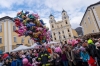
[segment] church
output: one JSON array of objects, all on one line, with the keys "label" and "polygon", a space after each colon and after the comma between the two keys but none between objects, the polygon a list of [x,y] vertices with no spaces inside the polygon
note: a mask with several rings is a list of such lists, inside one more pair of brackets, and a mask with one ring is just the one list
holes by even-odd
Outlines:
[{"label": "church", "polygon": [[52,40],[58,42],[62,43],[63,44],[67,44],[67,40],[69,39],[73,39],[75,37],[73,36],[78,36],[76,31],[73,29],[71,27],[70,21],[66,11],[64,9],[62,12],[62,20],[60,21],[56,21],[53,15],[51,14],[50,13],[49,20],[51,30]]}]

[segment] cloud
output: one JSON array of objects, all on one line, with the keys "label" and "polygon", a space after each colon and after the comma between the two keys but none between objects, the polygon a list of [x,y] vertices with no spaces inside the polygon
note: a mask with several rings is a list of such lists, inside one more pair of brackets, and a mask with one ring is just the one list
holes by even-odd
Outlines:
[{"label": "cloud", "polygon": [[61,15],[62,9],[65,9],[67,12],[69,16],[70,20],[70,22],[73,28],[77,28],[75,27],[79,26],[79,24],[87,7],[88,6],[99,1],[100,0],[0,0],[0,7],[4,9],[0,9],[3,11],[0,11],[1,13],[0,12],[0,17],[7,16],[15,17],[17,12],[23,10],[27,10],[33,12],[38,13],[43,20],[47,23],[47,26],[49,26],[49,16],[51,12],[55,17],[56,21],[58,21],[62,19]]}]

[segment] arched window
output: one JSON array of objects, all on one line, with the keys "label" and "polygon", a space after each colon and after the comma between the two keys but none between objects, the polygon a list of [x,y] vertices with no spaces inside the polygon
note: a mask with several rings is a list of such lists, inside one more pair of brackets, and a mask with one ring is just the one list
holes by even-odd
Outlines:
[{"label": "arched window", "polygon": [[68,31],[69,32],[70,32],[69,28]]}]

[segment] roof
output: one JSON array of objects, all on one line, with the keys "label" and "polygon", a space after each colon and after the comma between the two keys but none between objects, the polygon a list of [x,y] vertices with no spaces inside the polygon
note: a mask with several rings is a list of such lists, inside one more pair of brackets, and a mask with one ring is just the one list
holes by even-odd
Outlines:
[{"label": "roof", "polygon": [[63,8],[63,11],[61,12],[66,12]]},{"label": "roof", "polygon": [[88,6],[82,19],[80,23],[80,26],[88,10],[88,8],[89,8],[96,5],[100,4],[100,1],[96,3],[89,6]]},{"label": "roof", "polygon": [[8,16],[3,16],[5,17],[0,18],[0,21],[6,19],[10,19],[10,20],[14,19]]},{"label": "roof", "polygon": [[49,17],[52,16],[53,16],[51,13]]}]

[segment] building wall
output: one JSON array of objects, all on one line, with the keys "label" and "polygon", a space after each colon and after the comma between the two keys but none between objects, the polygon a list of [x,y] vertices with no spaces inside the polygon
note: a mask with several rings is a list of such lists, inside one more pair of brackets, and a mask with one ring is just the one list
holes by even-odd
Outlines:
[{"label": "building wall", "polygon": [[[1,21],[0,19],[0,24],[2,27],[2,32],[0,32],[0,38],[2,38],[2,43],[0,43],[0,50],[3,50],[4,52],[8,52],[16,48],[17,46],[17,44],[22,44],[28,46],[30,46],[35,43],[34,42],[33,40],[30,40],[30,37],[23,37],[25,36],[18,37],[18,34],[13,31],[13,26],[15,26],[14,22],[12,20],[8,19],[2,19]],[[16,42],[14,42],[14,37],[16,37]],[[23,44],[22,42],[22,38],[24,38]],[[16,29],[17,29],[17,28],[16,27]]]},{"label": "building wall", "polygon": [[[84,15],[81,23],[81,25],[83,29],[84,35],[89,34],[89,33],[93,33],[93,32],[100,32],[100,2],[96,3],[92,5],[91,5],[87,8],[86,13]],[[87,17],[89,17],[90,18],[90,21],[88,19]],[[85,24],[85,22],[87,23]],[[90,22],[91,21],[91,23]],[[87,25],[87,26],[86,25]]]},{"label": "building wall", "polygon": [[3,46],[5,46],[4,37],[4,22],[3,21],[1,22],[0,20],[0,26],[2,26],[2,32],[0,32],[0,36],[2,39],[2,43],[0,43],[0,48],[1,50],[5,51],[5,47]]},{"label": "building wall", "polygon": [[78,37],[78,32],[77,34],[76,30],[72,29],[73,35],[74,37]]},{"label": "building wall", "polygon": [[98,29],[95,18],[93,17],[95,17],[92,10],[90,9],[92,8],[89,8],[84,17],[82,21],[81,25],[83,28],[84,35],[91,33],[98,32]]}]

